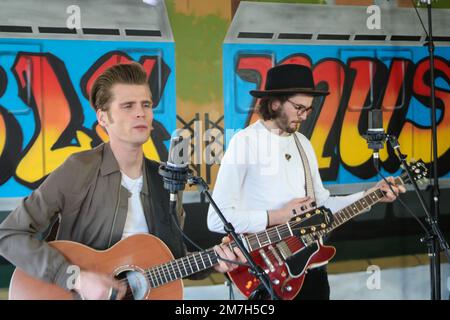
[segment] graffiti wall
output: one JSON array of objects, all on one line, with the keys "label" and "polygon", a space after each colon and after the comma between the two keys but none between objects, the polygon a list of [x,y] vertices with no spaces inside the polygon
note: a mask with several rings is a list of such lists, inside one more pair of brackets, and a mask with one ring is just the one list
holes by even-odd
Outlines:
[{"label": "graffiti wall", "polygon": [[[362,135],[367,131],[368,111],[373,107],[381,107],[383,114],[383,123],[386,132],[398,137],[402,152],[408,155],[408,159],[422,159],[426,163],[431,162],[431,120],[430,89],[430,69],[427,48],[415,46],[390,47],[380,46],[341,46],[234,44],[223,44],[224,67],[225,127],[236,129],[243,128],[258,119],[255,109],[259,101],[250,96],[249,90],[264,88],[266,71],[274,65],[289,63],[305,65],[312,68],[317,87],[331,91],[329,96],[315,99],[313,115],[299,128],[311,141],[316,151],[323,180],[329,184],[346,184],[376,180],[379,179],[372,163],[372,153]],[[450,178],[450,163],[450,78],[450,47],[436,47],[435,72],[439,169],[439,177]],[[391,148],[384,148],[379,152],[383,171],[392,174],[399,170],[399,164]]]},{"label": "graffiti wall", "polygon": [[94,111],[89,104],[88,92],[97,76],[106,68],[114,64],[135,61],[141,63],[147,72],[149,84],[153,94],[155,118],[151,138],[144,146],[146,157],[157,160],[164,160],[167,155],[168,140],[176,124],[174,49],[174,43],[124,42],[68,40],[22,40],[9,39],[0,41],[0,197],[21,197],[29,194],[30,190],[36,188],[50,172],[60,165],[72,153],[89,149],[108,139],[106,132],[98,125]]}]

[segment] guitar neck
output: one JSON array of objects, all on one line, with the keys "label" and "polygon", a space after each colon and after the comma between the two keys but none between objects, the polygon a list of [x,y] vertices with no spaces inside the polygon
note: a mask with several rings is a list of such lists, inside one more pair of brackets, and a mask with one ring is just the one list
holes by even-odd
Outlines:
[{"label": "guitar neck", "polygon": [[[323,230],[318,231],[314,233],[302,236],[303,239],[307,241],[312,239],[314,237],[321,237],[360,214],[369,208],[373,205],[379,202],[384,196],[383,191],[379,188],[378,188],[364,196],[364,197],[356,201],[342,209],[333,214],[333,222],[330,227]],[[395,180],[395,184],[399,185],[399,184],[403,185],[403,182],[401,178],[397,177]]]},{"label": "guitar neck", "polygon": [[218,257],[214,250],[211,248],[206,250],[190,254],[186,256],[146,270],[147,275],[150,281],[151,288],[155,288],[178,279],[184,278],[199,272],[210,268],[218,263]]},{"label": "guitar neck", "polygon": [[[219,259],[213,248],[211,248],[206,250],[194,253],[186,256],[146,270],[150,283],[151,287],[155,288],[175,280],[187,277],[194,274],[212,267],[218,263]],[[242,238],[244,244],[250,252],[280,241],[293,235],[290,225],[296,222],[291,222],[283,225],[275,226],[264,231],[246,236]],[[228,246],[231,250],[238,245],[233,241],[228,244]]]}]

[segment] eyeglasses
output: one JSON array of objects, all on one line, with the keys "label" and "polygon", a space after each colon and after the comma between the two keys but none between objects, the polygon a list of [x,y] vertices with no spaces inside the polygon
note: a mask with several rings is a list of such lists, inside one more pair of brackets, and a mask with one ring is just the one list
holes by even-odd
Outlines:
[{"label": "eyeglasses", "polygon": [[287,101],[290,102],[297,112],[299,116],[301,116],[306,113],[307,116],[310,115],[313,109],[313,107],[312,106],[308,107],[305,106],[300,104],[297,104],[288,99]]}]

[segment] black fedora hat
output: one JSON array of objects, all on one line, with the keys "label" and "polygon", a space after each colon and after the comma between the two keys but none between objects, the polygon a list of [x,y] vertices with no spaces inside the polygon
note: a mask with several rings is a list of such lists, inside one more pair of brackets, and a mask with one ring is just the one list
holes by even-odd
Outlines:
[{"label": "black fedora hat", "polygon": [[286,64],[273,67],[267,73],[267,78],[264,90],[254,90],[250,91],[251,95],[258,98],[270,96],[288,95],[292,95],[300,93],[315,96],[324,96],[329,94],[329,91],[319,90],[315,88],[311,69],[305,66],[294,64]]}]

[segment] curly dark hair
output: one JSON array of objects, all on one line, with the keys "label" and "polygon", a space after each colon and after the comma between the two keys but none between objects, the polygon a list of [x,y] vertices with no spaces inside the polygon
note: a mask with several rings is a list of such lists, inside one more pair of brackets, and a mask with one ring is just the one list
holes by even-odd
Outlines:
[{"label": "curly dark hair", "polygon": [[274,119],[277,117],[277,113],[272,110],[271,106],[274,101],[279,101],[282,103],[286,102],[288,100],[289,96],[285,95],[281,95],[277,96],[270,96],[261,98],[260,103],[257,109],[258,112],[265,121],[269,120]]}]

